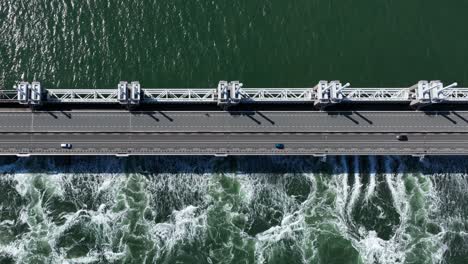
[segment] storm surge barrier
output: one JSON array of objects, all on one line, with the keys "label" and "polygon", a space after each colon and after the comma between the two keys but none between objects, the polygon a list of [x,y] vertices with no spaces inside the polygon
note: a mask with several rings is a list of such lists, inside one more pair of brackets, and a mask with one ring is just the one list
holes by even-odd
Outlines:
[{"label": "storm surge barrier", "polygon": [[408,87],[382,88],[374,87],[360,88],[352,87],[349,83],[343,84],[339,81],[321,81],[313,87],[305,88],[245,88],[240,81],[220,81],[217,87],[213,88],[142,88],[138,81],[130,82],[122,81],[113,89],[45,89],[40,82],[19,82],[10,90],[0,90],[0,103],[15,103],[34,106],[46,104],[118,104],[134,106],[145,104],[168,104],[172,103],[181,104],[217,104],[224,107],[241,104],[312,104],[319,108],[337,104],[345,104],[402,103],[417,107],[431,104],[454,103],[468,104],[468,88],[457,87],[457,82],[446,86],[440,81],[420,81],[415,85]]}]

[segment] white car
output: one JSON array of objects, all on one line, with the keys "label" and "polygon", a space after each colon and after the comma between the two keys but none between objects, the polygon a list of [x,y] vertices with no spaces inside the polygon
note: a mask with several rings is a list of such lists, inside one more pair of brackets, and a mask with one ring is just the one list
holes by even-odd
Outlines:
[{"label": "white car", "polygon": [[59,146],[61,146],[61,148],[66,149],[71,149],[72,147],[72,145],[68,143],[63,143]]}]

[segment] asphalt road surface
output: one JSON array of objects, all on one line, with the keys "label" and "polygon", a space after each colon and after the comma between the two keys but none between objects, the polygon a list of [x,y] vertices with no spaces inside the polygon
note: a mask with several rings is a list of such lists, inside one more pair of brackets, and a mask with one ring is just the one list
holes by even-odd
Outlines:
[{"label": "asphalt road surface", "polygon": [[468,112],[457,111],[435,112],[420,112],[414,111],[394,112],[377,111],[371,112],[357,111],[347,112],[285,111],[281,112],[267,111],[230,112],[216,111],[172,111],[138,112],[118,111],[59,111],[37,112],[32,113],[28,111],[0,111],[0,132],[146,132],[303,132],[468,132]]},{"label": "asphalt road surface", "polygon": [[[14,155],[158,155],[288,155],[388,155],[392,154],[405,155],[437,155],[460,154],[468,153],[468,134],[464,133],[439,134],[413,133],[406,134],[409,141],[399,141],[396,137],[399,133],[254,133],[111,133],[38,133],[34,134],[26,133],[2,133],[0,137],[0,153]],[[60,148],[62,143],[67,143],[73,145],[71,149]],[[275,144],[284,144],[284,149],[277,149]]]},{"label": "asphalt road surface", "polygon": [[[143,112],[131,113],[124,111],[58,111],[50,112],[4,111],[0,114],[0,155],[149,155],[349,155],[462,155],[468,153],[468,112],[299,112],[179,112]],[[404,134],[408,136],[408,141],[400,141],[395,136]],[[61,148],[60,143],[73,144],[71,149]],[[275,144],[284,144],[284,149],[275,148]]]}]

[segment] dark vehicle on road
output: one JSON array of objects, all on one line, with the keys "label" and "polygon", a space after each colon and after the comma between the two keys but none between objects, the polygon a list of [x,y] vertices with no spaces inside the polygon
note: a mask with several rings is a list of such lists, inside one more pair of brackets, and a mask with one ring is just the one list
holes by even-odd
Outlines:
[{"label": "dark vehicle on road", "polygon": [[402,141],[408,141],[408,137],[405,135],[397,135],[396,138],[397,140]]},{"label": "dark vehicle on road", "polygon": [[284,144],[278,143],[276,145],[275,143],[275,148],[278,149],[284,149]]}]

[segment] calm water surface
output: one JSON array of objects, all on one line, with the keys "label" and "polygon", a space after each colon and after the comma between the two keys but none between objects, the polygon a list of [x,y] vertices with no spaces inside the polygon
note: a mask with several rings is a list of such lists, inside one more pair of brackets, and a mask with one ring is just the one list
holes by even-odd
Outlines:
[{"label": "calm water surface", "polygon": [[145,87],[213,87],[222,79],[240,79],[249,87],[311,86],[321,79],[337,79],[361,86],[409,86],[421,79],[436,79],[468,85],[468,32],[466,15],[468,8],[468,1],[400,0],[298,0],[292,1],[272,0],[264,1],[236,0],[232,1],[178,0],[147,0],[89,1],[3,0],[0,4],[0,73],[1,83],[8,88],[18,79],[38,80],[50,87],[114,87],[121,80],[139,80]]}]

